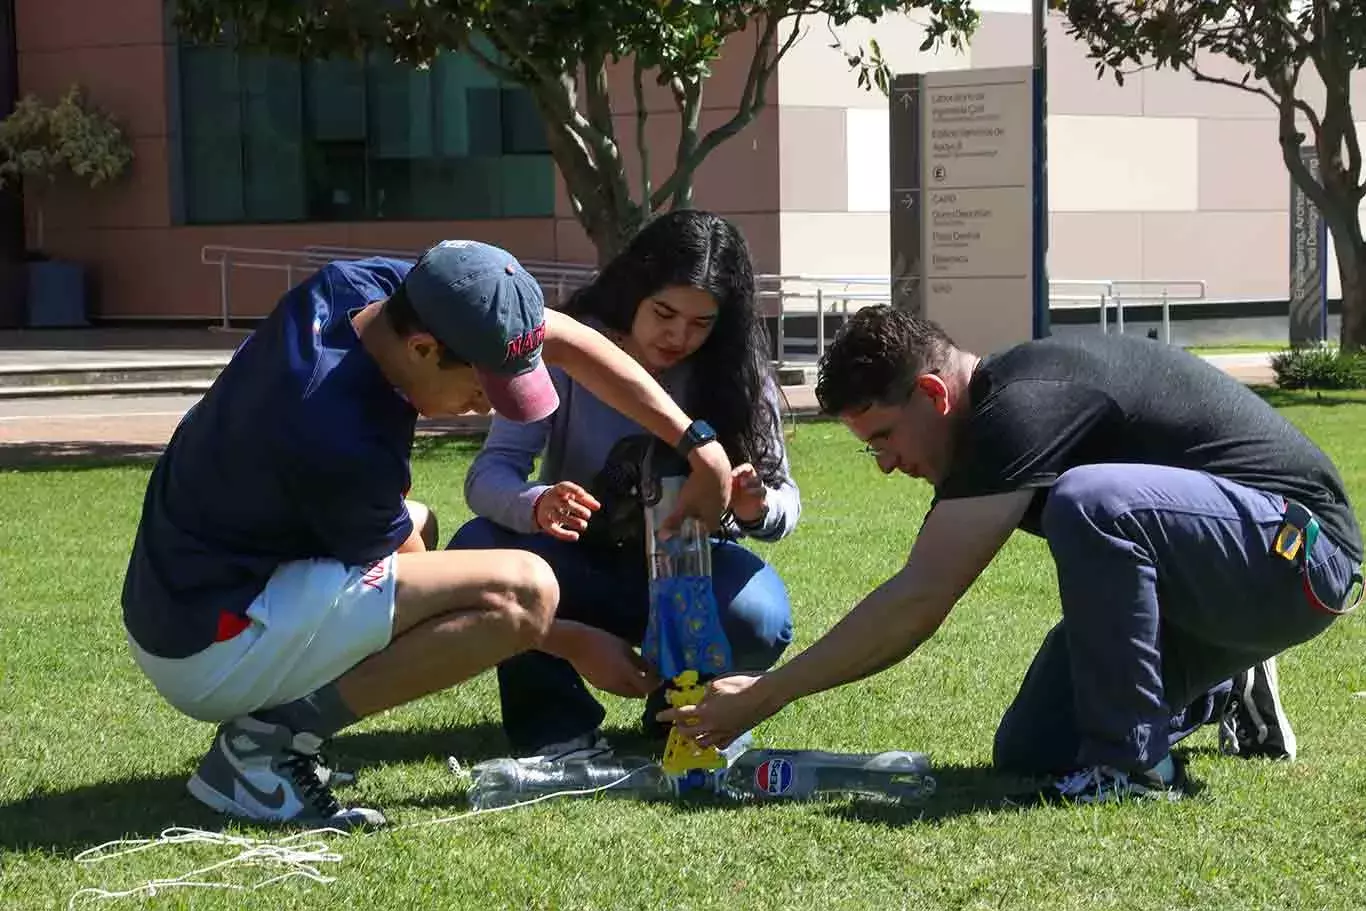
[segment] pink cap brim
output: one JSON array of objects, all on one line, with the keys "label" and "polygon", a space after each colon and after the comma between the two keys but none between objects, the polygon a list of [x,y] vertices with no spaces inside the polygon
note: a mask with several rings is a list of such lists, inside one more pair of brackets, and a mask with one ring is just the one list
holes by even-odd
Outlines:
[{"label": "pink cap brim", "polygon": [[558,408],[559,400],[557,391],[543,362],[531,370],[518,375],[503,374],[483,369],[477,369],[477,373],[490,405],[500,415],[518,423],[529,423],[541,420],[549,416]]}]

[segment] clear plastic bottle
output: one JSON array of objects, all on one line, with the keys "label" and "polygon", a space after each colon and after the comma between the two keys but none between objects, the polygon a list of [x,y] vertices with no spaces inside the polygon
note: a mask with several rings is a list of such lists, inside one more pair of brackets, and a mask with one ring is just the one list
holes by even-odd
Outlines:
[{"label": "clear plastic bottle", "polygon": [[468,794],[471,808],[485,810],[526,802],[540,797],[567,792],[600,792],[608,796],[642,799],[672,799],[678,795],[678,781],[663,772],[660,764],[647,758],[601,756],[581,759],[574,758],[549,762],[536,762],[506,758],[487,761],[474,767],[474,777]]},{"label": "clear plastic bottle", "polygon": [[761,749],[744,752],[720,777],[717,790],[730,797],[745,800],[812,800],[826,797],[855,796],[879,802],[900,803],[923,799],[934,792],[935,786],[928,757],[919,752],[891,751],[874,754],[843,754],[818,751]]},{"label": "clear plastic bottle", "polygon": [[805,801],[834,797],[853,796],[885,803],[904,803],[923,799],[934,792],[935,783],[926,754],[894,750],[877,754],[844,754],[803,750],[744,750],[738,742],[723,752],[730,767],[709,773],[694,769],[681,778],[668,775],[658,762],[646,758],[602,756],[545,762],[530,762],[507,758],[487,761],[475,767],[468,800],[475,810],[488,810],[559,794],[598,794],[644,800],[675,799],[682,795],[713,792],[732,800]]},{"label": "clear plastic bottle", "polygon": [[711,540],[703,524],[693,518],[684,519],[676,533],[665,539],[658,534],[663,521],[674,511],[685,477],[686,464],[679,461],[677,456],[652,445],[643,464],[641,489],[644,512],[646,557],[649,576],[651,607],[642,653],[665,679],[673,679],[685,669],[696,670],[702,682],[731,669],[732,651],[722,628],[712,582]]}]

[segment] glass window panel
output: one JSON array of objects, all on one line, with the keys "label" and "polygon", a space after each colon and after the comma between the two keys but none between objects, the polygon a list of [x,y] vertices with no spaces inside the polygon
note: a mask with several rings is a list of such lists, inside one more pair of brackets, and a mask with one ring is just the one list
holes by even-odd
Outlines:
[{"label": "glass window panel", "polygon": [[245,206],[248,217],[257,221],[294,221],[306,218],[305,189],[301,141],[302,119],[301,65],[296,61],[282,58],[252,56],[243,58],[241,71],[243,83]]},{"label": "glass window panel", "polygon": [[465,91],[467,119],[468,155],[474,157],[495,157],[502,154],[501,89],[494,87],[470,87]]},{"label": "glass window panel", "polygon": [[502,134],[502,155],[545,154],[549,152],[544,126],[530,92],[520,87],[505,88],[501,92],[501,103],[500,122]]},{"label": "glass window panel", "polygon": [[182,49],[180,56],[181,127],[183,134],[183,189],[187,221],[195,222],[236,222],[244,219],[243,198],[242,131],[237,57],[227,48],[193,46]]},{"label": "glass window panel", "polygon": [[211,137],[207,138],[186,138],[184,169],[186,214],[188,221],[203,223],[237,223],[247,220],[243,202],[243,172],[240,143],[227,143]]},{"label": "glass window panel", "polygon": [[309,61],[305,66],[306,79],[308,87],[309,133],[313,138],[323,141],[364,141],[366,137],[365,68],[359,61],[347,59]]},{"label": "glass window panel", "polygon": [[236,55],[229,48],[189,46],[180,50],[181,114],[183,132],[190,137],[213,137],[237,139],[241,130],[238,66]]},{"label": "glass window panel", "polygon": [[555,191],[555,171],[553,160],[547,155],[518,155],[502,157],[499,161],[501,173],[501,216],[506,217],[547,217],[554,215]]},{"label": "glass window panel", "polygon": [[431,72],[377,57],[372,61],[368,95],[371,154],[383,158],[429,158],[435,155],[433,128],[433,100]]},{"label": "glass window panel", "polygon": [[553,215],[556,176],[536,109],[526,90],[502,84],[470,56],[444,53],[425,71],[373,57],[366,66],[350,59],[300,63],[292,59],[237,55],[228,49],[187,46],[181,53],[186,211],[191,221],[354,221],[372,219],[467,219]]}]

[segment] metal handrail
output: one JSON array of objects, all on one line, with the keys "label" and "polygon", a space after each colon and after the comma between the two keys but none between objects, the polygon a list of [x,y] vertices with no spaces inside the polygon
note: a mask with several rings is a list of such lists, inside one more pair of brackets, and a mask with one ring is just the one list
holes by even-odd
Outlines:
[{"label": "metal handrail", "polygon": [[[826,340],[825,319],[828,313],[838,313],[847,320],[853,303],[890,302],[891,276],[844,274],[792,273],[756,275],[757,297],[766,303],[763,315],[776,319],[777,362],[784,364],[788,341],[814,341],[819,353],[824,351]],[[1205,301],[1207,286],[1204,280],[1115,279],[1055,279],[1049,281],[1049,310],[1098,308],[1101,332],[1109,332],[1108,311],[1113,305],[1117,330],[1123,332],[1125,306],[1161,303],[1164,341],[1170,342],[1170,306]],[[276,270],[284,273],[285,290],[293,286],[296,273],[305,269],[315,270],[333,260],[352,260],[378,256],[415,260],[424,251],[330,245],[312,245],[296,250],[207,245],[201,249],[201,263],[219,267],[221,325],[231,329],[230,269]],[[566,292],[592,279],[598,271],[595,265],[523,259],[523,265],[548,292],[553,288],[557,303],[562,303]],[[816,339],[789,339],[784,324],[791,315],[786,301],[815,301]],[[766,305],[776,299],[776,308]]]}]

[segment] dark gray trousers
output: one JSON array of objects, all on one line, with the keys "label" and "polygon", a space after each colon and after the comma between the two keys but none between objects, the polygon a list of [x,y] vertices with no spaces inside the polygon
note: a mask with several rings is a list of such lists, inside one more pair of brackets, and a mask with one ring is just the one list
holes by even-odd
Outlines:
[{"label": "dark gray trousers", "polygon": [[[1232,676],[1324,631],[1335,617],[1308,604],[1297,566],[1269,553],[1285,507],[1280,497],[1199,472],[1137,463],[1080,466],[1063,474],[1050,491],[1041,525],[1057,567],[1063,619],[1046,637],[995,737],[994,760],[999,769],[1022,774],[1059,774],[1097,764],[1138,772],[1162,760],[1174,742],[1220,716]],[[1309,573],[1320,598],[1342,602],[1355,568],[1332,540],[1321,534],[1309,559]]]}]

